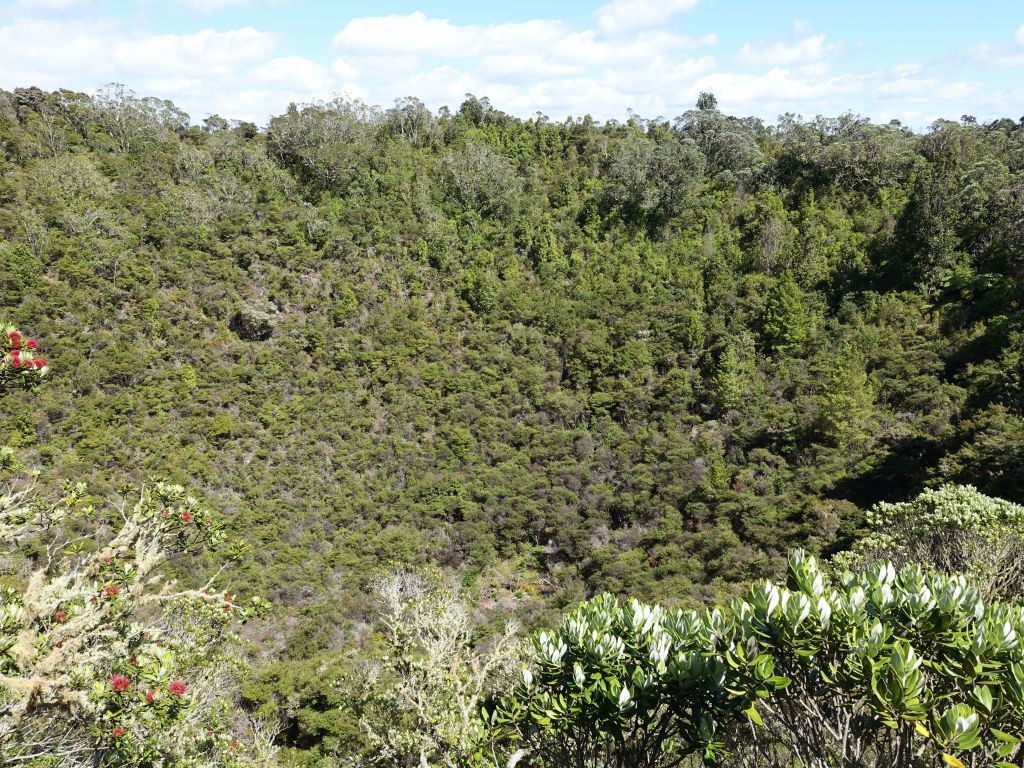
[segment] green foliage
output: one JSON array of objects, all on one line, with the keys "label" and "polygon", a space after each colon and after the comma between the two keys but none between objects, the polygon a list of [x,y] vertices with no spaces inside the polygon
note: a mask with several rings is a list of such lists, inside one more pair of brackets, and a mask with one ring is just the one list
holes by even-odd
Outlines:
[{"label": "green foliage", "polygon": [[[786,114],[774,125],[724,114],[709,100],[673,120],[517,119],[472,96],[457,111],[432,114],[413,98],[384,110],[345,100],[294,106],[263,129],[215,117],[192,127],[172,105],[112,87],[95,96],[25,89],[0,93],[0,294],[7,320],[41,339],[53,369],[33,400],[17,386],[2,391],[0,434],[39,470],[40,489],[52,493],[73,476],[106,497],[122,483],[163,476],[196,488],[252,552],[232,573],[240,595],[266,594],[283,608],[277,631],[256,635],[262,651],[295,686],[275,704],[286,724],[282,744],[311,751],[339,734],[324,724],[334,695],[302,677],[344,637],[357,636],[372,612],[371,587],[384,568],[441,565],[469,583],[496,584],[495,604],[535,627],[583,597],[609,590],[688,607],[731,597],[757,579],[781,574],[790,548],[836,551],[851,541],[864,509],[951,481],[1024,503],[1024,421],[1018,372],[1024,323],[1019,213],[1024,187],[1024,132],[1016,120],[970,125],[940,123],[923,134],[849,115],[803,120]],[[166,566],[188,586],[201,569],[181,559]],[[229,552],[204,555],[202,566],[216,566]]]},{"label": "green foliage", "polygon": [[1024,596],[1024,506],[984,495],[971,486],[945,485],[939,488],[926,490],[907,503],[880,503],[867,512],[867,534],[858,540],[850,551],[837,557],[837,563],[844,568],[862,568],[874,559],[885,558],[898,564],[924,563],[948,573],[967,575],[987,598],[1018,601]]},{"label": "green foliage", "polygon": [[565,617],[558,630],[537,635],[532,659],[515,691],[503,697],[489,717],[493,730],[509,751],[522,748],[530,765],[679,765],[682,758],[695,753],[706,764],[728,763],[730,750],[743,751],[746,761],[798,759],[802,764],[917,766],[920,754],[962,762],[1012,761],[1022,751],[1024,706],[1024,651],[1018,639],[1024,628],[1024,609],[1020,605],[986,604],[963,577],[928,572],[914,565],[897,572],[889,562],[877,562],[858,575],[847,575],[838,588],[829,587],[814,558],[797,551],[790,559],[789,588],[761,581],[725,612],[715,609],[701,613],[665,609],[601,595]]},{"label": "green foliage", "polygon": [[769,348],[777,352],[791,352],[799,350],[807,341],[810,335],[811,321],[808,310],[805,305],[800,288],[790,274],[786,273],[771,287],[766,301],[762,325],[764,338]]},{"label": "green foliage", "polygon": [[[62,499],[51,505],[34,495],[32,484],[12,482],[3,493],[0,540],[16,547],[15,558],[41,541],[49,558],[15,587],[0,587],[0,754],[6,763],[40,765],[50,755],[66,766],[140,766],[159,760],[169,765],[243,766],[274,751],[269,743],[240,742],[241,730],[231,733],[234,717],[231,687],[244,670],[231,624],[265,613],[265,603],[255,599],[248,607],[236,605],[231,594],[215,595],[209,590],[175,590],[159,572],[166,558],[217,544],[222,536],[217,520],[181,487],[162,483],[144,487],[112,537],[97,535],[95,519],[106,517],[90,503],[83,485],[69,485]],[[70,536],[75,525],[90,527],[91,535]]]}]

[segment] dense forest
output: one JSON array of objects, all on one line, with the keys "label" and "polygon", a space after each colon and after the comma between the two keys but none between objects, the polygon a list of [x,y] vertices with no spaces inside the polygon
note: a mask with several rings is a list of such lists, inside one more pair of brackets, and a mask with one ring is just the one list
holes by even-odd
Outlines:
[{"label": "dense forest", "polygon": [[413,97],[382,110],[350,99],[293,106],[263,128],[210,115],[198,126],[172,104],[111,86],[92,96],[27,88],[0,93],[0,298],[5,320],[38,338],[51,364],[44,387],[3,391],[0,430],[45,490],[81,480],[98,499],[157,478],[190,487],[223,522],[232,551],[171,560],[167,567],[186,584],[225,564],[224,583],[242,602],[259,595],[274,605],[242,627],[257,667],[242,683],[245,706],[280,723],[284,759],[312,765],[367,741],[357,707],[344,707],[353,671],[388,644],[377,623],[381,577],[410,568],[456,590],[473,606],[472,636],[496,632],[509,617],[534,630],[603,591],[688,610],[742,595],[760,578],[784,578],[791,550],[829,557],[849,549],[871,525],[867,510],[955,482],[1012,502],[1024,503],[1024,120],[937,122],[923,133],[846,114],[833,118],[782,115],[775,124],[723,114],[710,93],[676,119],[517,119],[470,94],[457,110],[433,113]]}]

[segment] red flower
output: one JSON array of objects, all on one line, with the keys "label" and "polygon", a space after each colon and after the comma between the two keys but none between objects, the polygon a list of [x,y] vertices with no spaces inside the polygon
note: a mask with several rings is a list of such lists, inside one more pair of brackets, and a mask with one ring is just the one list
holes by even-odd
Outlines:
[{"label": "red flower", "polygon": [[126,733],[126,730],[122,727],[118,726],[113,729],[111,733],[112,737],[116,739],[123,737]]},{"label": "red flower", "polygon": [[110,683],[114,692],[121,693],[128,691],[131,686],[131,680],[123,675],[116,674],[112,674],[110,678]]},{"label": "red flower", "polygon": [[184,695],[188,687],[180,680],[174,680],[169,684],[168,689],[171,694],[180,697]]},{"label": "red flower", "polygon": [[58,622],[64,622],[67,617],[65,610],[58,610],[55,614],[55,620]]},{"label": "red flower", "polygon": [[39,346],[38,342],[34,339],[30,339],[25,343],[25,347],[32,350],[38,350]]},{"label": "red flower", "polygon": [[13,330],[8,332],[8,337],[12,342],[16,341],[20,341],[22,339],[22,335],[18,330]]},{"label": "red flower", "polygon": [[181,517],[182,520],[187,523],[192,521],[193,517],[191,513],[187,510],[182,512]]},{"label": "red flower", "polygon": [[156,694],[157,693],[155,689],[148,689],[145,693],[145,699],[147,703],[152,704],[155,702]]},{"label": "red flower", "polygon": [[37,358],[34,362],[36,368],[39,369],[46,367],[47,363],[45,359],[41,358]]},{"label": "red flower", "polygon": [[121,591],[117,585],[112,585],[104,588],[104,594],[108,596],[116,596]]}]

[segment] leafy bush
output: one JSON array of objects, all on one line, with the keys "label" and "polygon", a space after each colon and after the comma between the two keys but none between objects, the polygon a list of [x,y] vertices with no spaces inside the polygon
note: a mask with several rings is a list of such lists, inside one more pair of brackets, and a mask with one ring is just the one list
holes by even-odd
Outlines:
[{"label": "leafy bush", "polygon": [[910,563],[920,563],[934,567],[946,573],[966,574],[984,597],[992,599],[1018,600],[1024,597],[1024,506],[983,494],[972,486],[946,485],[936,489],[927,489],[907,503],[880,503],[867,512],[868,534],[854,544],[851,551],[836,557],[836,565],[841,568],[863,568],[865,564],[878,559],[889,559],[898,567]]},{"label": "leafy bush", "polygon": [[491,728],[507,750],[522,749],[529,764],[571,766],[676,766],[699,757],[705,764],[826,766],[887,765],[911,768],[939,756],[949,765],[1008,765],[1020,755],[1024,714],[1024,607],[997,603],[987,606],[964,578],[907,567],[897,572],[890,562],[879,562],[830,589],[814,558],[798,551],[790,557],[789,588],[762,581],[725,613],[716,608],[701,614],[599,596],[566,617],[556,631],[538,634],[531,660],[514,692],[502,698],[490,715]]},{"label": "leafy bush", "polygon": [[50,505],[35,494],[32,484],[11,483],[0,497],[0,539],[17,551],[28,546],[41,546],[38,568],[0,593],[0,751],[6,764],[81,766],[147,764],[159,758],[169,765],[242,765],[255,754],[266,754],[271,746],[245,740],[236,720],[230,692],[242,668],[231,625],[263,611],[265,604],[257,599],[247,606],[237,605],[230,593],[214,593],[212,581],[200,589],[178,589],[160,573],[169,555],[219,543],[222,533],[215,517],[180,487],[161,483],[144,487],[132,508],[119,507],[108,516],[120,524],[112,538],[73,534],[76,528],[94,529],[105,517],[89,502],[83,485],[69,485],[60,501]]},{"label": "leafy bush", "polygon": [[382,579],[375,588],[382,608],[381,625],[385,650],[377,660],[364,663],[344,684],[348,708],[355,714],[367,742],[361,765],[463,767],[481,756],[477,752],[480,733],[479,709],[489,692],[510,685],[521,653],[516,623],[510,622],[494,636],[480,642],[475,636],[475,621],[466,597],[423,574],[396,572]]}]

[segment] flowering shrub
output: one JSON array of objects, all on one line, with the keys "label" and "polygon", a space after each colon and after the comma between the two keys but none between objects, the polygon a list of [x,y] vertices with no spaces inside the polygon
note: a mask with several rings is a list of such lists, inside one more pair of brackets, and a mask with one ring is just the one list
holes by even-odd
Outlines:
[{"label": "flowering shrub", "polygon": [[40,355],[40,347],[36,339],[26,338],[17,328],[0,325],[0,378],[0,388],[9,388],[18,387],[28,389],[36,385],[48,372],[48,362]]},{"label": "flowering shrub", "polygon": [[33,538],[47,542],[45,561],[19,586],[0,589],[0,756],[5,765],[47,760],[63,766],[122,766],[147,764],[205,766],[243,765],[272,752],[269,743],[254,743],[237,724],[231,694],[240,666],[232,625],[265,611],[266,603],[257,599],[244,607],[211,589],[178,589],[160,573],[167,556],[217,544],[224,537],[218,520],[179,486],[160,483],[142,488],[134,505],[115,510],[121,526],[108,540],[69,538],[67,525],[87,523],[98,514],[80,485],[68,485],[57,504],[43,504],[30,485],[10,485],[0,497],[0,540],[15,549]]},{"label": "flowering shrub", "polygon": [[515,690],[501,699],[489,718],[494,734],[509,748],[521,748],[533,765],[586,766],[676,766],[692,755],[706,764],[831,766],[882,765],[907,768],[944,761],[947,766],[1019,766],[1024,736],[1024,606],[986,603],[964,578],[881,562],[845,579],[838,589],[828,587],[815,559],[798,552],[791,557],[789,588],[762,581],[725,613],[716,609],[701,615],[602,596],[582,605],[553,632],[542,632],[535,640],[533,659]]},{"label": "flowering shrub", "polygon": [[868,534],[856,543],[851,550],[836,557],[835,564],[839,570],[858,570],[878,559],[891,560],[897,568],[909,563],[924,563],[947,573],[960,573],[968,576],[985,598],[1018,599],[1024,596],[1024,506],[987,496],[971,486],[946,485],[937,489],[928,489],[907,503],[879,503],[867,513]]}]

